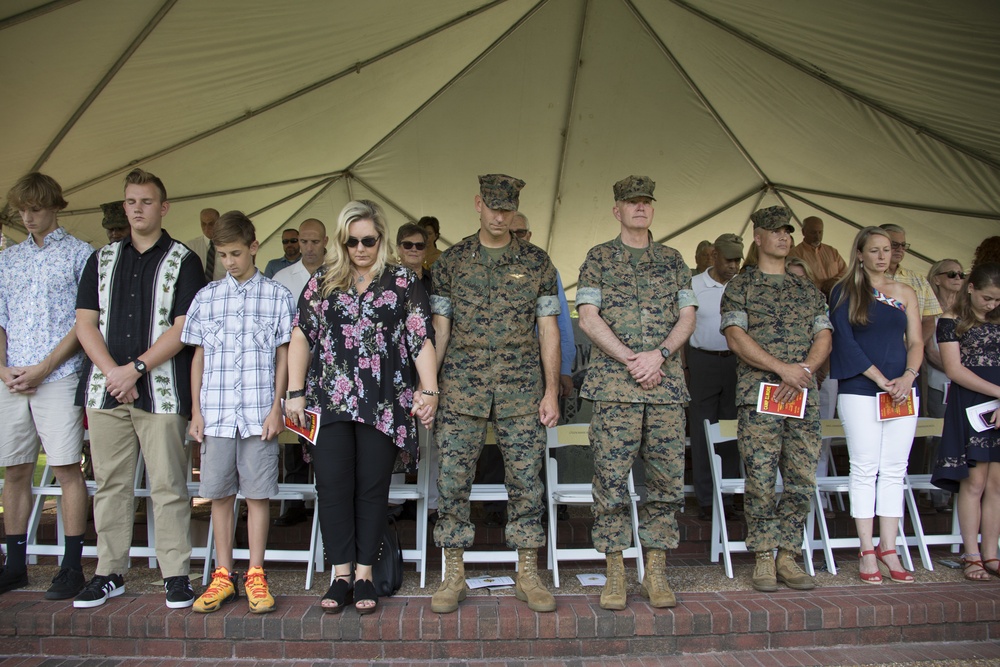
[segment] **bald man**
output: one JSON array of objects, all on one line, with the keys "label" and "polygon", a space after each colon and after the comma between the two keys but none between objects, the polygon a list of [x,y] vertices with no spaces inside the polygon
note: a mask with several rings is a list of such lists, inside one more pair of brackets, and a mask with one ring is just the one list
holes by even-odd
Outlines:
[{"label": "bald man", "polygon": [[[324,261],[328,238],[324,223],[316,219],[308,219],[300,225],[298,236],[301,260],[275,273],[273,279],[283,285],[291,291],[297,304],[303,290],[310,277],[320,268]],[[308,483],[308,463],[303,456],[302,448],[295,446],[286,446],[284,450],[285,481],[289,483]],[[306,519],[307,515],[302,501],[288,501],[285,506],[285,512],[275,519],[274,526],[289,526],[297,524]]]},{"label": "bald man", "polygon": [[186,243],[187,247],[200,258],[205,272],[205,280],[209,282],[222,279],[226,274],[226,270],[217,257],[213,241],[215,223],[220,216],[219,211],[213,208],[204,208],[200,213],[200,223],[202,234]]},{"label": "bald man", "polygon": [[824,228],[823,220],[818,217],[812,216],[804,219],[802,223],[803,241],[792,248],[788,253],[788,257],[797,257],[803,260],[812,271],[814,284],[827,296],[833,286],[846,272],[846,263],[835,248],[822,243]]}]

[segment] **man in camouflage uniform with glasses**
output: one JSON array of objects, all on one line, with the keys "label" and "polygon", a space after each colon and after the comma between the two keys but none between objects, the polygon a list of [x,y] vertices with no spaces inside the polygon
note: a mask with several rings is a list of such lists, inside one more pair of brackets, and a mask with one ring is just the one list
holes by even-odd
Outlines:
[{"label": "man in camouflage uniform with glasses", "polygon": [[649,229],[653,219],[654,183],[647,176],[631,176],[614,184],[614,215],[621,225],[621,235],[590,250],[581,269],[576,297],[581,327],[595,345],[581,395],[595,401],[590,435],[595,467],[593,543],[607,557],[607,580],[600,599],[601,608],[619,610],[627,606],[623,550],[631,546],[630,498],[626,481],[637,454],[644,459],[649,496],[639,511],[639,536],[648,559],[641,591],[654,607],[674,607],[677,601],[666,580],[665,550],[676,548],[679,540],[676,513],[682,509],[685,438],[684,402],[690,400],[678,352],[694,330],[696,302],[689,270],[678,251],[653,241]]},{"label": "man in camouflage uniform with glasses", "polygon": [[555,269],[545,251],[510,234],[509,225],[518,205],[523,181],[503,174],[479,176],[480,192],[473,200],[481,222],[480,231],[451,247],[435,262],[431,303],[439,363],[441,395],[436,436],[439,448],[439,517],[434,530],[434,543],[445,550],[445,579],[432,598],[431,609],[438,613],[452,613],[466,594],[463,554],[473,544],[475,528],[470,519],[469,498],[477,461],[485,441],[487,421],[492,419],[504,461],[508,501],[507,545],[518,550],[519,563],[515,594],[534,611],[555,611],[555,601],[537,575],[537,550],[546,544],[541,519],[544,506],[540,473],[546,438],[545,427],[557,424],[560,358],[557,319],[560,309],[557,294]]}]

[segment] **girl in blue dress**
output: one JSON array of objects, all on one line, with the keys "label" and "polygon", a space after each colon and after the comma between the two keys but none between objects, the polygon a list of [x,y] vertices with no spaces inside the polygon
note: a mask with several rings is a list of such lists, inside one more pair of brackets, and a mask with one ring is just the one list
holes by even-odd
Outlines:
[{"label": "girl in blue dress", "polygon": [[943,315],[937,325],[937,339],[944,368],[951,382],[948,394],[943,433],[932,481],[939,488],[958,493],[958,517],[964,545],[963,559],[965,578],[976,581],[988,580],[993,574],[999,576],[998,541],[1000,537],[1000,410],[993,411],[983,417],[992,427],[981,432],[974,430],[965,409],[1000,397],[1000,264],[976,264],[957,297],[952,311]]}]

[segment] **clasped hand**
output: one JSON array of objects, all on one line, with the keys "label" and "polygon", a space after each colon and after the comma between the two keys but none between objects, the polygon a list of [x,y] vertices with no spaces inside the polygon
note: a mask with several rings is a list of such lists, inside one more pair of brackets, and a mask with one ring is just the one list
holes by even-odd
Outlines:
[{"label": "clasped hand", "polygon": [[651,389],[659,385],[665,374],[661,368],[664,360],[662,354],[658,349],[630,354],[626,357],[626,365],[633,379],[644,389]]}]

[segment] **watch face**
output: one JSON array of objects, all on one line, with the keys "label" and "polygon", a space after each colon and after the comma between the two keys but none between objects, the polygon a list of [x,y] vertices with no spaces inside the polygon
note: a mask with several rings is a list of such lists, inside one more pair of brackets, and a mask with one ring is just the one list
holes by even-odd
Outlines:
[{"label": "watch face", "polygon": [[661,354],[664,359],[668,358],[670,353],[669,352],[666,348],[660,348],[660,350]]},{"label": "watch face", "polygon": [[141,361],[137,360],[133,363],[135,367],[138,372],[143,373],[146,371],[146,364]]}]

